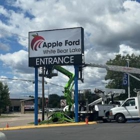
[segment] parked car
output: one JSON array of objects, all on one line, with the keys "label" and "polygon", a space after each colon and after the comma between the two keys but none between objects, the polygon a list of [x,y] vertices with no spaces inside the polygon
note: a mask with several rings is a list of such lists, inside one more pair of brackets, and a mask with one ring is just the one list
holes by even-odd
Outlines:
[{"label": "parked car", "polygon": [[[42,113],[42,109],[39,109],[39,113]],[[47,111],[47,110],[50,111],[48,109],[44,109],[45,114]]]},{"label": "parked car", "polygon": [[[50,112],[56,112],[63,111],[63,109],[61,108],[45,108],[44,110],[45,114],[47,111]],[[42,113],[42,109],[39,109],[39,113]]]}]

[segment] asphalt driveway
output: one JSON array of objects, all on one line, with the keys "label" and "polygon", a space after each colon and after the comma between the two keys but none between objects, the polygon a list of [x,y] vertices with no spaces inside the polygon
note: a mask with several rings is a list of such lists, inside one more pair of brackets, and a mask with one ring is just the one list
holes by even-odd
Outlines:
[{"label": "asphalt driveway", "polygon": [[[2,128],[6,127],[7,123],[10,127],[17,126],[23,126],[27,125],[32,122],[34,122],[34,114],[33,113],[31,114],[25,114],[17,113],[14,113],[10,114],[5,114],[5,116],[12,116],[10,117],[4,118],[0,118],[0,128]],[[42,118],[41,114],[38,114],[38,118],[42,119],[40,118]]]}]

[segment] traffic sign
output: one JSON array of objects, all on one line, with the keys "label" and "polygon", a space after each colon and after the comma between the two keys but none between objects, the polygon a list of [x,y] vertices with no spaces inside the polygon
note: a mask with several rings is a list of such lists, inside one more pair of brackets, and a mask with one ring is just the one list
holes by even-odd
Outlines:
[{"label": "traffic sign", "polygon": [[60,105],[61,107],[65,107],[67,104],[66,103],[66,99],[61,99],[60,101]]}]

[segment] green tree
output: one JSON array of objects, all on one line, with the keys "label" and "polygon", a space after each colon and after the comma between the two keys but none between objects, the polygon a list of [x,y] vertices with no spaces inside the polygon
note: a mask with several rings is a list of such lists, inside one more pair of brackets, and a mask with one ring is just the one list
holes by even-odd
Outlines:
[{"label": "green tree", "polygon": [[60,96],[56,94],[52,94],[50,95],[49,96],[49,107],[55,108],[60,107]]},{"label": "green tree", "polygon": [[9,89],[7,84],[2,84],[4,83],[0,82],[0,116],[1,114],[1,113],[5,111],[7,105],[8,107],[10,104],[9,90]]},{"label": "green tree", "polygon": [[30,95],[29,96],[30,98],[34,98],[34,96]]},{"label": "green tree", "polygon": [[79,95],[79,102],[83,104],[86,104],[86,100],[88,100],[88,103],[90,103],[98,99],[99,98],[96,94],[92,94],[90,89],[85,89],[87,90],[84,90],[83,94],[79,94],[78,97]]},{"label": "green tree", "polygon": [[[125,73],[120,72],[116,72],[107,70],[107,75],[105,76],[105,80],[109,80],[109,82],[106,86],[106,88],[112,88],[121,89],[125,89],[126,93],[127,94],[123,94],[118,98],[121,99],[126,99],[128,96],[128,87],[123,85],[122,82],[123,84],[123,74]],[[105,63],[108,65],[114,65],[123,66],[127,66],[127,62],[126,59],[127,59],[131,60],[129,62],[129,66],[131,67],[140,68],[140,56],[137,56],[133,54],[131,55],[122,56],[120,55],[115,55],[117,56],[113,59],[111,59]],[[136,96],[136,94],[137,93],[133,92],[134,88],[139,88],[140,82],[130,76],[130,93],[131,97],[134,96]],[[139,78],[140,78],[140,76],[137,74],[132,74],[135,76]]]}]

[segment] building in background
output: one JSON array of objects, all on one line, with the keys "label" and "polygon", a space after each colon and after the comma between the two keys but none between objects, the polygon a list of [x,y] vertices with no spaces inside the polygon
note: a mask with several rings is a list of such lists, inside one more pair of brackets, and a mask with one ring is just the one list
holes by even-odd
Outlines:
[{"label": "building in background", "polygon": [[[28,97],[25,97],[21,98],[10,98],[11,104],[9,108],[9,111],[7,109],[7,112],[16,112],[26,113],[27,111],[30,112],[34,112],[34,98]],[[40,104],[40,99],[39,97],[38,104]]]}]

